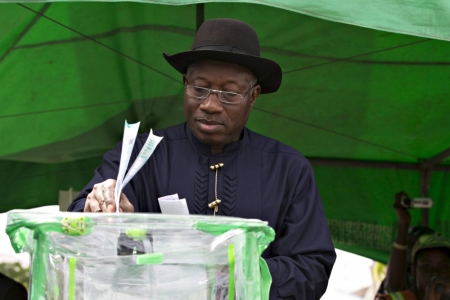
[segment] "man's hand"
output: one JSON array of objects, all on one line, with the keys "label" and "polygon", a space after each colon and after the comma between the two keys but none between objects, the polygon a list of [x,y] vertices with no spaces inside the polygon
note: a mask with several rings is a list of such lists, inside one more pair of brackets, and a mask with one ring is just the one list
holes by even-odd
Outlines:
[{"label": "man's hand", "polygon": [[[88,195],[85,203],[84,212],[115,212],[116,210],[114,195],[116,183],[116,180],[112,179],[109,179],[105,181],[94,185],[92,191]],[[121,193],[120,197],[119,206],[119,212],[134,212],[134,207],[129,201],[125,194]]]},{"label": "man's hand", "polygon": [[407,227],[409,226],[411,221],[411,217],[409,212],[406,208],[401,205],[401,199],[409,196],[407,194],[403,192],[400,192],[395,195],[394,209],[397,215],[399,222],[399,224]]},{"label": "man's hand", "polygon": [[427,300],[436,300],[449,299],[450,297],[450,282],[447,280],[443,278],[435,276],[436,277],[431,278],[426,288],[425,296],[424,299]]}]

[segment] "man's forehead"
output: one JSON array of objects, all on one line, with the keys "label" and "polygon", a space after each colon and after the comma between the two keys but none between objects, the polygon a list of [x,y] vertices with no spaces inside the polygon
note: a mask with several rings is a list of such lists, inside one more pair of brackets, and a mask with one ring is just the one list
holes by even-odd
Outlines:
[{"label": "man's forehead", "polygon": [[450,261],[450,253],[449,249],[445,248],[441,248],[440,247],[436,248],[429,248],[420,250],[417,254],[417,259],[421,261],[425,261],[444,258],[443,259]]}]

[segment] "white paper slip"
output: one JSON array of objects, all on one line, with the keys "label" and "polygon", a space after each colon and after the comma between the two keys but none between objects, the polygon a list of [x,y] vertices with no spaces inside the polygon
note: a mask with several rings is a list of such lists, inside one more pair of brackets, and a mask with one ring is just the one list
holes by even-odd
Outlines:
[{"label": "white paper slip", "polygon": [[125,175],[135,142],[140,122],[133,124],[129,124],[125,120],[124,136],[123,136],[121,157],[118,175],[115,188],[115,194],[116,212],[119,213],[119,208],[120,196],[124,187],[142,167],[153,153],[155,149],[163,137],[155,136],[151,129],[149,135],[146,141],[125,177]]},{"label": "white paper slip", "polygon": [[183,215],[189,215],[188,207],[187,206],[186,199],[172,200],[165,200],[160,198],[158,199],[162,214]]},{"label": "white paper slip", "polygon": [[132,178],[142,167],[153,153],[155,149],[159,143],[164,137],[154,136],[151,128],[149,135],[146,141],[134,162],[128,171],[122,184],[122,190],[125,186]]},{"label": "white paper slip", "polygon": [[159,202],[161,200],[179,200],[179,197],[177,193],[176,194],[160,197],[158,198]]},{"label": "white paper slip", "polygon": [[115,194],[116,212],[119,212],[119,204],[120,196],[122,188],[122,183],[129,161],[132,151],[136,138],[139,127],[140,122],[132,124],[128,124],[125,120],[124,132],[122,144],[122,149],[119,170],[115,190]]}]

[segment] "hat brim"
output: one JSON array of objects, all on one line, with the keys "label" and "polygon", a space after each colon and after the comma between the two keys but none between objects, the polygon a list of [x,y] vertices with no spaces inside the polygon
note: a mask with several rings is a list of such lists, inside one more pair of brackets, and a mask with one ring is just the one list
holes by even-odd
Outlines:
[{"label": "hat brim", "polygon": [[187,67],[194,62],[202,60],[214,60],[238,64],[251,70],[256,74],[258,83],[261,87],[261,93],[264,94],[276,92],[281,85],[282,75],[281,67],[275,62],[271,60],[251,55],[213,50],[195,50],[193,51],[188,51],[170,55],[163,53],[163,56],[170,65],[182,74],[186,73]]},{"label": "hat brim", "polygon": [[[412,258],[414,263],[415,263],[417,255],[418,252],[422,250],[436,248],[442,248],[450,250],[450,241],[447,239],[439,237],[437,240],[433,235],[421,242],[422,243],[421,245],[417,245],[417,243],[420,243],[420,237],[419,239],[414,246],[412,252]],[[433,239],[432,242],[428,240]]]}]

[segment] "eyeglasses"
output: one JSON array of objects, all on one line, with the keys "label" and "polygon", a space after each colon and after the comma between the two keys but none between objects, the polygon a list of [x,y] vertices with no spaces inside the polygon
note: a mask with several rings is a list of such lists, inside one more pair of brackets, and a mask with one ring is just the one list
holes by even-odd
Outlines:
[{"label": "eyeglasses", "polygon": [[250,92],[255,87],[256,83],[243,95],[238,93],[225,91],[217,90],[201,87],[189,85],[185,85],[185,89],[187,94],[192,97],[200,100],[204,100],[210,96],[211,92],[217,93],[219,99],[222,103],[231,104],[239,104],[243,98],[247,96]]}]

